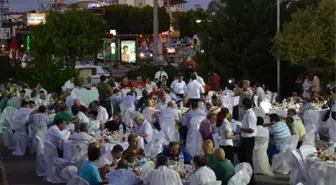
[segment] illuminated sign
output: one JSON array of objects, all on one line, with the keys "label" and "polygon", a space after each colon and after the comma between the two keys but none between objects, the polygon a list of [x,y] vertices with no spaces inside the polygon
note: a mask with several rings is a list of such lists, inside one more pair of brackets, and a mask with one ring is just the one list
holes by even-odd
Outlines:
[{"label": "illuminated sign", "polygon": [[44,24],[46,21],[46,14],[44,13],[28,13],[27,16],[27,25],[30,26],[34,26],[40,24]]},{"label": "illuminated sign", "polygon": [[101,3],[88,3],[88,9],[96,7],[101,7],[104,5]]}]

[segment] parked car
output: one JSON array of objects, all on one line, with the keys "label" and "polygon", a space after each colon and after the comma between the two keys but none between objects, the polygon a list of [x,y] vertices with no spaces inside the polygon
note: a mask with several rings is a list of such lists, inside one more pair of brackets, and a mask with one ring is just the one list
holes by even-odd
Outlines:
[{"label": "parked car", "polygon": [[91,76],[93,84],[94,83],[98,83],[100,81],[100,77],[101,75],[105,75],[105,76],[109,77],[110,75],[109,71],[105,69],[101,66],[88,64],[80,64],[75,66],[76,71],[80,72],[79,73],[79,77],[83,79],[85,79],[89,76]]},{"label": "parked car", "polygon": [[150,50],[140,49],[139,50],[138,54],[139,58],[144,59],[149,59],[153,58],[153,55],[151,51]]}]

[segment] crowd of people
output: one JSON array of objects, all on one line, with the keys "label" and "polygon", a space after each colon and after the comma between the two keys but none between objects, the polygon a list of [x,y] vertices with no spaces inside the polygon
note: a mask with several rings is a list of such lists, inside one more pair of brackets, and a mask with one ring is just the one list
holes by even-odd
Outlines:
[{"label": "crowd of people", "polygon": [[[302,119],[303,114],[309,110],[315,110],[312,100],[321,102],[330,108],[331,117],[335,120],[335,99],[334,91],[330,91],[327,103],[320,99],[316,100],[304,95],[302,100],[296,92],[281,105],[289,109],[287,116],[281,116],[277,114],[264,114],[269,117],[269,122],[265,123],[265,117],[256,114],[253,107],[259,107],[268,98],[264,89],[260,84],[251,85],[248,80],[244,80],[241,87],[235,85],[235,89],[220,91],[220,77],[215,73],[211,74],[208,85],[195,71],[191,74],[189,82],[184,81],[182,73],[172,77],[167,74],[162,67],[154,76],[153,82],[148,78],[144,81],[140,76],[133,83],[126,78],[120,83],[108,81],[105,76],[100,76],[100,83],[94,84],[89,77],[82,86],[74,85],[74,78],[64,83],[63,94],[49,93],[39,85],[33,90],[26,84],[19,88],[10,83],[0,87],[1,94],[0,107],[2,121],[5,128],[13,135],[11,140],[7,141],[7,146],[13,150],[13,155],[21,156],[30,153],[36,152],[35,135],[56,146],[59,158],[63,156],[63,143],[68,140],[87,145],[87,153],[82,157],[78,157],[78,176],[87,181],[90,185],[107,184],[120,184],[121,179],[125,185],[131,185],[144,183],[152,185],[159,184],[182,184],[180,175],[174,170],[169,168],[169,161],[180,161],[182,156],[184,164],[192,164],[195,170],[190,177],[190,185],[204,185],[210,182],[221,181],[221,185],[226,185],[235,173],[234,166],[239,162],[249,163],[253,169],[253,152],[255,145],[255,137],[273,137],[267,152],[271,162],[272,156],[279,152],[280,140],[291,135],[297,135],[299,139],[298,148],[300,147],[307,132]],[[179,139],[173,139],[167,136],[169,143],[157,156],[155,168],[146,179],[142,179],[135,173],[128,171],[129,165],[146,156],[146,147],[140,147],[142,139],[145,146],[152,142],[155,131],[162,131],[165,126],[163,119],[171,118],[178,128]],[[129,133],[127,138],[128,148],[124,149],[121,145],[115,145],[111,152],[101,153],[106,141],[94,133],[97,131],[102,132],[116,132]],[[193,129],[192,123],[194,118],[201,118],[198,129],[202,140],[202,151],[196,154],[188,150],[188,131]],[[100,97],[86,106],[70,93],[75,88],[97,88]],[[223,105],[220,96],[232,91],[233,96],[239,96],[239,102],[232,111]],[[129,119],[125,118],[125,105],[132,109],[134,114],[128,114]],[[315,82],[311,85],[313,94],[318,91]],[[256,184],[252,174],[249,184]],[[111,167],[115,169],[105,178]],[[174,78],[171,84],[168,84],[168,78]],[[125,124],[124,120],[132,120]],[[242,122],[239,126],[235,122]]]}]

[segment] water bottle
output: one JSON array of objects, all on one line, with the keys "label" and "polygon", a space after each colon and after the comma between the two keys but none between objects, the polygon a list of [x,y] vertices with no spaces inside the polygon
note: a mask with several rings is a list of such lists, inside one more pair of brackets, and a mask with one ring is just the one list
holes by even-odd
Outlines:
[{"label": "water bottle", "polygon": [[119,135],[121,141],[124,134],[124,129],[122,124],[120,122],[119,129]]},{"label": "water bottle", "polygon": [[180,152],[179,157],[179,168],[181,172],[182,172],[182,171],[184,167],[184,156],[182,152]]},{"label": "water bottle", "polygon": [[183,108],[184,104],[183,106],[183,99],[182,99],[179,104],[180,104],[180,108]]}]

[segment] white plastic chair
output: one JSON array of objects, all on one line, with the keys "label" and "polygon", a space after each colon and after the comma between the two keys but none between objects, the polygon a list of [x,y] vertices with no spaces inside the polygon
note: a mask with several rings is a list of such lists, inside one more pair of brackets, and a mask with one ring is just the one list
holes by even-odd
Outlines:
[{"label": "white plastic chair", "polygon": [[253,159],[254,173],[256,174],[260,173],[269,176],[274,176],[272,169],[269,163],[267,152],[269,138],[265,137],[255,137],[255,145],[254,147],[252,159]]},{"label": "white plastic chair", "polygon": [[220,185],[223,183],[220,181],[213,181],[215,182],[210,182],[203,184],[206,185]]},{"label": "white plastic chair", "polygon": [[259,117],[259,116],[263,118],[265,117],[265,113],[263,109],[258,107],[254,107],[253,110],[254,111],[256,116]]},{"label": "white plastic chair", "polygon": [[313,131],[309,131],[311,132],[308,132],[304,135],[302,145],[309,145],[315,147],[315,132]]},{"label": "white plastic chair", "polygon": [[69,182],[68,181],[67,185],[89,185],[89,183],[80,177],[76,175],[74,176],[73,176]]},{"label": "white plastic chair", "polygon": [[197,116],[199,117],[195,117],[190,120],[190,127],[187,133],[186,146],[186,148],[190,153],[193,156],[200,154],[203,154],[202,143],[203,145],[203,140],[201,135],[199,131],[199,127],[200,123],[206,118],[203,116]]},{"label": "white plastic chair", "polygon": [[62,177],[68,181],[70,181],[72,178],[73,177],[77,175],[78,170],[76,166],[75,166],[72,165],[68,166],[61,171],[61,173]]},{"label": "white plastic chair", "polygon": [[316,149],[314,146],[308,145],[302,145],[299,149],[299,151],[303,160],[304,161],[305,161],[308,155],[313,154],[318,151]]},{"label": "white plastic chair", "polygon": [[265,114],[270,113],[270,109],[272,108],[272,104],[266,101],[264,101],[260,103],[260,106],[262,110],[263,110]]},{"label": "white plastic chair", "polygon": [[15,131],[12,138],[14,150],[13,149],[12,155],[17,156],[21,156],[25,155],[28,141],[29,138],[27,134],[26,128],[24,125],[23,127],[16,130]]},{"label": "white plastic chair", "polygon": [[306,129],[306,132],[314,131],[314,134],[317,134],[316,138],[318,139],[319,137],[318,135],[319,125],[321,121],[320,112],[315,110],[309,110],[305,112],[304,111],[303,118],[303,122]]},{"label": "white plastic chair", "polygon": [[149,154],[150,152],[151,157],[154,157],[154,159],[157,155],[163,151],[163,146],[165,146],[169,144],[169,142],[166,138],[166,136],[162,131],[158,132],[158,131],[154,129],[153,132],[153,137],[151,141],[146,146],[146,150]]},{"label": "white plastic chair", "polygon": [[30,126],[32,133],[31,131],[32,142],[31,151],[32,153],[36,152],[37,145],[37,141],[35,136],[38,135],[41,140],[42,140],[44,139],[40,137],[42,136],[46,133],[48,128],[47,127],[47,123],[45,122],[41,122],[39,123],[32,123]]},{"label": "white plastic chair", "polygon": [[121,115],[122,119],[122,123],[123,121],[127,127],[132,128],[134,125],[134,118],[136,114],[136,110],[135,112],[133,108],[131,108],[124,110],[124,111]]},{"label": "white plastic chair", "polygon": [[42,141],[40,137],[39,136],[35,136],[34,140],[36,140],[36,172],[39,177],[44,176],[46,172],[46,167],[44,159],[44,146]]},{"label": "white plastic chair", "polygon": [[174,141],[180,142],[179,141],[179,133],[175,127],[176,122],[174,117],[169,117],[161,115],[159,118],[159,121],[162,132],[165,134],[168,139],[169,142]]},{"label": "white plastic chair", "polygon": [[44,157],[46,166],[46,180],[51,183],[65,183],[68,181],[62,177],[61,172],[66,166],[70,164],[70,162],[62,158],[59,158],[56,148],[54,145],[47,141],[44,142],[45,146],[45,153]]},{"label": "white plastic chair", "polygon": [[290,170],[288,163],[289,157],[291,155],[291,151],[296,149],[298,141],[298,137],[294,135],[292,135],[281,139],[280,143],[281,142],[279,150],[280,151],[279,153],[274,155],[272,159],[272,167],[273,171],[278,173],[287,174],[291,171]]},{"label": "white plastic chair", "polygon": [[290,157],[289,162],[288,162],[291,169],[290,178],[290,185],[295,185],[300,182],[302,182],[305,180],[305,176],[304,172],[305,170],[303,161],[300,155],[296,150],[292,150],[291,153]]},{"label": "white plastic chair", "polygon": [[248,163],[239,163],[235,168],[235,175],[231,177],[228,183],[228,185],[247,185],[249,183],[252,176],[253,171],[251,165]]},{"label": "white plastic chair", "polygon": [[10,127],[10,123],[12,120],[13,119],[5,118],[4,121],[4,128],[3,126],[4,131],[4,135],[3,137],[4,141],[4,145],[9,149],[13,149],[13,133]]}]

